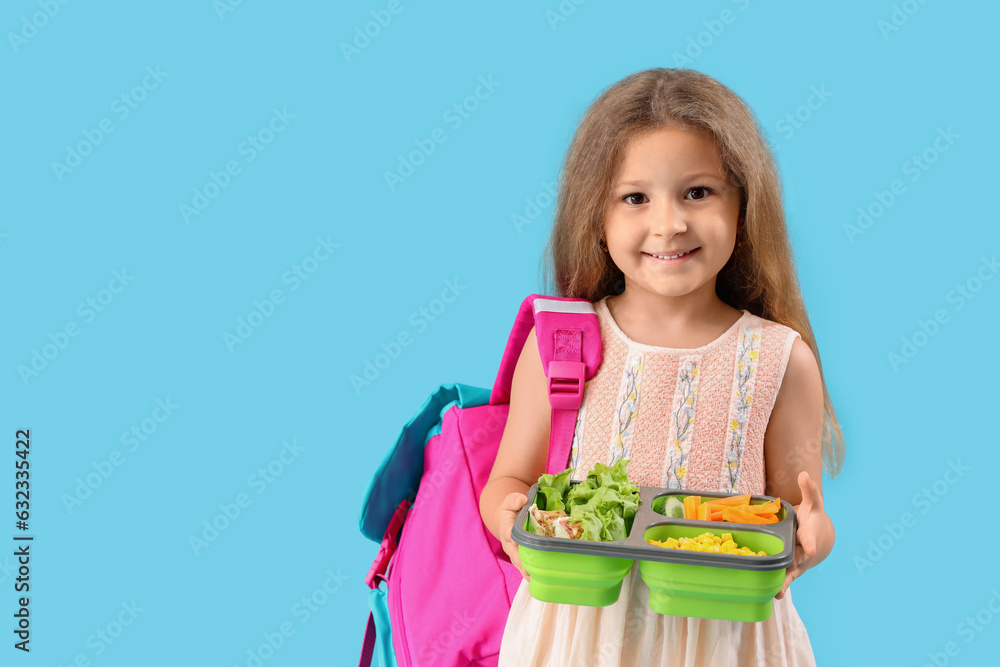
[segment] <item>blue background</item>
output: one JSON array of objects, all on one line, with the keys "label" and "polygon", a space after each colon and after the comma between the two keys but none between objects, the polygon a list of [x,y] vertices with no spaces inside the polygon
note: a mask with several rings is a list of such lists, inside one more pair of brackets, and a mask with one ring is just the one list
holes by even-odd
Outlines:
[{"label": "blue background", "polygon": [[[3,313],[1,513],[13,536],[14,432],[32,429],[32,652],[12,649],[13,558],[0,556],[1,663],[69,665],[80,655],[94,665],[244,665],[267,633],[295,629],[265,665],[341,665],[356,661],[366,616],[365,574],[377,548],[356,529],[362,493],[405,420],[443,381],[491,386],[515,311],[524,295],[541,290],[539,266],[551,222],[552,203],[519,229],[513,220],[556,179],[569,141],[586,107],[610,84],[642,68],[685,65],[713,75],[749,102],[776,147],[795,256],[829,387],[848,441],[844,472],[823,486],[838,540],[829,560],[794,584],[795,601],[821,665],[982,665],[996,659],[1000,576],[993,567],[998,542],[991,510],[998,455],[995,364],[1000,284],[986,263],[1000,248],[995,200],[997,5],[971,2],[708,3],[409,3],[352,55],[343,50],[388,3],[244,2],[225,12],[209,1],[153,4],[14,1],[0,12],[4,128],[0,262]],[[438,127],[447,139],[392,189],[384,177]],[[350,379],[403,332],[412,340],[370,384],[356,389]],[[482,76],[497,86],[459,125],[444,114],[474,92]],[[250,503],[201,549],[190,543],[227,508],[239,498]],[[181,213],[232,160],[238,169],[196,215]],[[905,190],[864,229],[850,227],[897,179]],[[460,284],[459,297],[431,322],[420,317],[448,282]],[[110,645],[98,638],[133,600],[137,616]],[[93,148],[71,171],[56,174],[70,147]],[[335,591],[306,615],[301,604],[326,584]],[[146,424],[146,439],[131,451],[122,434]],[[282,297],[268,317],[250,315],[270,295]],[[292,116],[280,132],[268,133],[275,109]],[[935,150],[934,139],[949,128],[957,138]],[[911,157],[927,152],[927,169],[914,172]],[[158,399],[178,406],[159,423]],[[240,318],[256,321],[235,344]],[[276,465],[286,441],[300,448]],[[104,118],[114,130],[94,140]],[[103,298],[102,312],[79,306]],[[249,160],[251,135],[263,147]],[[313,270],[296,283],[294,266]],[[123,117],[122,94],[135,106]]]}]

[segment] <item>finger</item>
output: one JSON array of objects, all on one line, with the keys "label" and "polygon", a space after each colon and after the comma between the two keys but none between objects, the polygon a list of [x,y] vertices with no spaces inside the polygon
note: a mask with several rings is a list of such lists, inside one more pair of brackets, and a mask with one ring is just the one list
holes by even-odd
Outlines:
[{"label": "finger", "polygon": [[[526,570],[523,566],[522,562],[518,555],[511,556],[513,555],[507,554],[513,564],[520,573],[525,580],[530,580],[530,576]],[[515,554],[520,554],[516,550]]]},{"label": "finger", "polygon": [[530,578],[520,559],[518,546],[510,540],[503,540],[503,549],[506,556],[509,561],[525,579],[530,579]]},{"label": "finger", "polygon": [[779,592],[775,595],[775,599],[782,599],[784,596],[791,582],[798,576],[797,572],[797,568],[793,566],[787,570],[785,579]]},{"label": "finger", "polygon": [[801,568],[801,564],[805,559],[805,555],[804,551],[802,547],[796,544],[795,550],[795,554],[793,566],[792,565],[793,569],[798,570]]},{"label": "finger", "polygon": [[802,561],[805,557],[805,551],[803,547],[803,539],[808,539],[807,533],[803,531],[803,521],[798,516],[795,537],[795,563],[796,565]]},{"label": "finger", "polygon": [[813,567],[815,563],[814,564],[814,559],[813,554],[803,553],[803,557],[796,563],[796,568],[800,574]]},{"label": "finger", "polygon": [[803,551],[801,547],[796,544],[795,551],[795,558],[792,565],[786,571],[786,576],[780,591],[775,596],[776,599],[780,599],[784,596],[785,592],[792,581],[798,577],[802,571],[800,563],[803,559]]},{"label": "finger", "polygon": [[515,567],[522,577],[526,579],[530,578],[519,557],[518,553],[515,549],[514,553],[506,552],[507,557],[511,564]]},{"label": "finger", "polygon": [[527,502],[527,496],[523,494],[516,494],[512,493],[505,497],[500,509],[517,511]]},{"label": "finger", "polygon": [[793,563],[786,571],[786,576],[781,589],[775,597],[781,599],[791,582],[795,580],[802,572],[802,563],[804,559],[803,551],[801,547],[797,545],[795,549],[795,555]]},{"label": "finger", "polygon": [[511,539],[513,527],[516,522],[516,516],[519,511],[526,503],[527,497],[523,494],[509,494],[502,502],[498,514],[498,528],[502,537],[508,540]]},{"label": "finger", "polygon": [[796,479],[801,492],[801,500],[798,511],[800,513],[805,513],[811,510],[813,501],[812,490],[810,486],[811,479],[807,471],[801,471]]}]

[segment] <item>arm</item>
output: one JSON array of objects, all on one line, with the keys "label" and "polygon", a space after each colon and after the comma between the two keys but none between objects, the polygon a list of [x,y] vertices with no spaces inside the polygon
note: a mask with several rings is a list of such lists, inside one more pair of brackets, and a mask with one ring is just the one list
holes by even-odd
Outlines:
[{"label": "arm", "polygon": [[764,451],[768,495],[778,496],[792,504],[796,510],[798,521],[794,564],[788,569],[784,583],[776,598],[781,598],[793,580],[825,559],[832,549],[835,535],[832,523],[823,509],[822,490],[822,435],[824,419],[824,406],[822,380],[816,359],[808,345],[799,338],[795,338],[786,370],[765,434]]},{"label": "arm", "polygon": [[525,493],[545,471],[549,440],[551,412],[546,381],[533,328],[528,335],[513,374],[509,412],[496,459],[488,481],[482,492],[479,503],[480,514],[485,526],[502,544],[505,551],[524,576],[517,553],[517,545],[510,537],[517,512],[527,500]]}]

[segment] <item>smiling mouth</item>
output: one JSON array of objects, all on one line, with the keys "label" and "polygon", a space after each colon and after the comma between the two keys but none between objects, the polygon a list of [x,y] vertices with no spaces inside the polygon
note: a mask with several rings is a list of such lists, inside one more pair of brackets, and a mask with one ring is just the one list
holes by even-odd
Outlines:
[{"label": "smiling mouth", "polygon": [[664,260],[669,260],[678,259],[696,252],[700,248],[695,248],[693,249],[679,252],[671,254],[665,254],[643,253],[652,257]]}]

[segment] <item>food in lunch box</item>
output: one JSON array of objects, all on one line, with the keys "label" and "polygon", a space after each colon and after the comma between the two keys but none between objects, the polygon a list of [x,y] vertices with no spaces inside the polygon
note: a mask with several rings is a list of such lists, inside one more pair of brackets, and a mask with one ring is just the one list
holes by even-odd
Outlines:
[{"label": "food in lunch box", "polygon": [[582,521],[573,521],[565,511],[561,510],[544,511],[538,509],[536,504],[531,506],[529,514],[529,519],[532,532],[541,535],[551,537],[559,537],[573,539],[581,539],[583,532]]},{"label": "food in lunch box", "polygon": [[663,512],[664,515],[671,518],[684,518],[685,514],[684,505],[683,501],[677,496],[668,496],[664,503]]},{"label": "food in lunch box", "polygon": [[739,547],[733,539],[731,533],[724,533],[720,536],[707,532],[693,538],[683,537],[679,538],[669,537],[664,541],[650,539],[646,540],[650,545],[668,548],[711,553],[756,556],[767,556],[766,552],[762,551],[755,552],[747,547]]},{"label": "food in lunch box", "polygon": [[[780,498],[760,504],[751,504],[751,496],[749,494],[722,498],[704,498],[693,495],[684,497],[682,502],[683,506],[683,518],[688,519],[710,521],[722,521],[736,523],[759,524],[769,524],[778,522],[777,516],[781,508]],[[666,505],[663,512],[666,514]]]},{"label": "food in lunch box", "polygon": [[529,527],[537,534],[595,541],[614,541],[626,539],[639,504],[639,487],[627,479],[628,459],[623,459],[610,466],[597,462],[584,481],[573,485],[570,479],[572,468],[555,475],[544,475],[539,478],[535,501],[529,510]]}]

